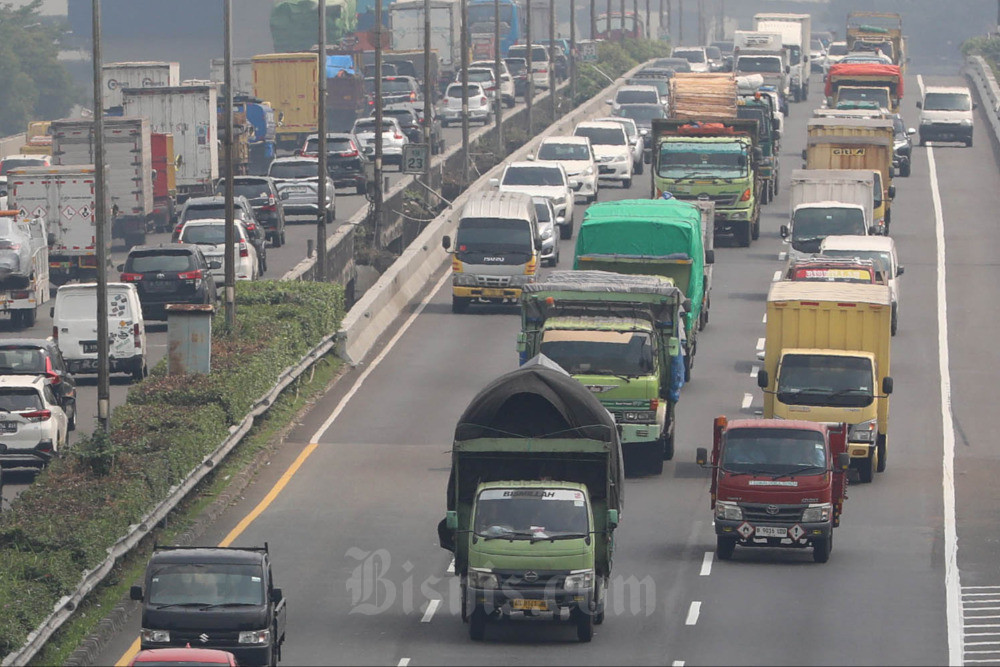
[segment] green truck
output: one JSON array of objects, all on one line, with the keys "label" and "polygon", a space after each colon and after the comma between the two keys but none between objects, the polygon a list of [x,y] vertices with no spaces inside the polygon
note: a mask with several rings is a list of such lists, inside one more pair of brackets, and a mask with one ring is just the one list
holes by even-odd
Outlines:
[{"label": "green truck", "polygon": [[705,248],[702,236],[707,214],[713,210],[709,202],[688,202],[661,199],[657,200],[626,200],[593,204],[587,208],[577,239],[574,264],[574,269],[598,270],[627,274],[656,275],[668,277],[687,297],[690,302],[685,309],[685,327],[682,339],[685,367],[685,381],[689,381],[697,348],[697,331],[707,324],[710,304],[711,270],[714,260],[714,250]]},{"label": "green truck", "polygon": [[454,553],[454,570],[461,582],[463,621],[468,623],[471,639],[483,640],[488,620],[511,613],[561,615],[567,609],[581,642],[591,641],[594,625],[604,621],[606,591],[612,565],[615,531],[623,508],[624,478],[621,450],[613,418],[593,394],[552,361],[540,356],[493,381],[473,398],[456,426],[447,494],[447,513],[437,527],[440,546]]},{"label": "green truck", "polygon": [[677,119],[653,119],[652,126],[653,160],[652,179],[653,198],[660,198],[666,191],[681,200],[709,199],[715,203],[715,234],[733,234],[738,244],[746,247],[759,236],[760,224],[759,217],[763,194],[763,181],[759,168],[764,155],[758,143],[757,121],[752,119],[708,118],[700,121]]},{"label": "green truck", "polygon": [[761,158],[758,171],[763,183],[761,193],[761,204],[770,204],[779,191],[780,165],[778,158],[780,151],[780,135],[774,125],[774,99],[758,93],[740,95],[737,101],[737,117],[741,119],[752,119],[758,121],[758,144],[761,150]]},{"label": "green truck", "polygon": [[550,273],[544,281],[527,286],[522,294],[522,329],[517,341],[522,360],[540,354],[554,361],[591,391],[614,416],[629,472],[636,470],[660,475],[664,461],[674,457],[675,409],[683,383],[684,360],[680,342],[684,335],[684,294],[670,279],[659,276],[629,275],[599,271],[564,271]]}]

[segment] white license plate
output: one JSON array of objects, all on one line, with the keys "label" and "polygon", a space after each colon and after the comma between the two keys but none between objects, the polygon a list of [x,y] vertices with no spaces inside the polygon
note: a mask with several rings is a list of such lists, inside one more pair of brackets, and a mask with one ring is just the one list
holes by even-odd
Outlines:
[{"label": "white license plate", "polygon": [[755,529],[755,536],[769,538],[784,538],[788,536],[788,529],[783,527],[757,526]]},{"label": "white license plate", "polygon": [[0,433],[17,433],[17,422],[4,421],[0,423]]}]

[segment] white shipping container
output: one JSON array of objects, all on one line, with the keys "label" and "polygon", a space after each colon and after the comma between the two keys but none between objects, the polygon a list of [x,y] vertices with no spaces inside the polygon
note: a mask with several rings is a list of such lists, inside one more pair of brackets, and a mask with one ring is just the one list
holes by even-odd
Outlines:
[{"label": "white shipping container", "polygon": [[734,48],[743,51],[774,52],[782,52],[782,38],[780,33],[737,30],[733,32]]},{"label": "white shipping container", "polygon": [[[250,58],[232,59],[233,71],[232,75],[234,96],[244,95],[253,96],[253,81],[252,62]],[[224,58],[216,58],[211,60],[210,67],[210,80],[219,84],[223,84],[225,79]]]},{"label": "white shipping container", "polygon": [[123,91],[124,109],[126,116],[148,118],[151,133],[173,134],[175,154],[180,158],[176,177],[177,189],[188,193],[211,190],[218,177],[217,89],[215,85],[186,85],[166,88],[136,88]]},{"label": "white shipping container", "polygon": [[[431,0],[431,48],[437,52],[439,65],[447,69],[457,66],[461,58],[460,7],[458,0]],[[424,0],[398,0],[389,6],[390,31],[393,51],[423,50],[424,46]]]},{"label": "white shipping container", "polygon": [[[96,254],[95,189],[95,171],[92,165],[85,166],[31,167],[13,170],[8,174],[11,204],[24,217],[44,219],[48,233],[54,238],[49,251],[50,261],[57,261],[62,257]],[[110,224],[106,225],[106,235],[110,241]]]},{"label": "white shipping container", "polygon": [[177,86],[180,82],[179,62],[120,62],[105,64],[102,68],[102,79],[104,87],[104,105],[105,109],[122,106],[122,89],[130,88]]}]

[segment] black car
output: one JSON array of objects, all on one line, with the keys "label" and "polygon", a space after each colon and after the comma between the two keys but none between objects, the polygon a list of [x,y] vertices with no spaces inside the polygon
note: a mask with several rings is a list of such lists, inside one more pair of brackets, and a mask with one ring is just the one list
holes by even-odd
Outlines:
[{"label": "black car", "polygon": [[60,405],[68,417],[68,430],[75,430],[77,418],[76,400],[77,396],[75,378],[69,371],[57,344],[47,339],[15,338],[0,341],[0,375],[19,375],[46,376]]},{"label": "black car", "polygon": [[527,63],[525,58],[515,57],[504,59],[514,83],[514,90],[515,97],[524,97],[527,92]]},{"label": "black car", "polygon": [[[243,196],[248,200],[258,223],[264,228],[267,240],[275,247],[281,247],[285,242],[285,215],[283,205],[278,195],[277,189],[272,179],[265,176],[234,176],[234,192],[236,196]],[[225,196],[225,178],[218,180],[215,193],[220,196]]]},{"label": "black car", "polygon": [[[264,230],[258,221],[252,205],[246,197],[238,194],[234,197],[234,216],[242,221],[258,254],[259,272],[262,276],[267,271],[266,243],[267,238]],[[204,197],[195,197],[188,199],[182,207],[174,233],[173,240],[177,240],[184,223],[191,219],[225,219],[225,198],[220,195]]]},{"label": "black car", "polygon": [[165,306],[172,303],[211,304],[217,300],[217,286],[210,270],[219,266],[210,265],[197,245],[178,243],[157,246],[134,246],[130,251],[124,264],[118,266],[121,281],[134,284],[138,292],[144,319],[155,320],[166,320]]},{"label": "black car", "polygon": [[[383,106],[383,117],[395,117],[398,121],[410,143],[424,144],[423,127],[424,108],[422,104],[397,103]],[[444,142],[441,124],[438,120],[435,107],[431,105],[431,133],[430,142],[432,154],[436,154],[444,150]],[[373,109],[370,115],[374,117],[375,113]]]},{"label": "black car", "polygon": [[416,78],[409,76],[387,76],[383,75],[382,79],[381,94],[381,100],[383,105],[392,104],[400,102],[423,102],[423,97],[421,88]]},{"label": "black car", "polygon": [[911,172],[912,136],[917,131],[913,128],[906,128],[901,116],[898,114],[893,115],[894,135],[894,144],[893,165],[897,170],[898,174],[903,177],[909,177]]},{"label": "black car", "polygon": [[[328,132],[326,136],[327,144],[327,172],[336,187],[354,187],[357,194],[365,194],[367,187],[365,166],[369,162],[360,150],[352,134],[348,133],[332,133]],[[318,157],[318,150],[319,138],[318,134],[312,134],[307,137],[304,147],[298,152],[301,157]]]},{"label": "black car", "polygon": [[[395,64],[388,62],[382,62],[382,76],[393,76],[397,74],[397,69]],[[364,66],[363,75],[367,78],[374,78],[376,71],[376,64],[368,64]]]}]

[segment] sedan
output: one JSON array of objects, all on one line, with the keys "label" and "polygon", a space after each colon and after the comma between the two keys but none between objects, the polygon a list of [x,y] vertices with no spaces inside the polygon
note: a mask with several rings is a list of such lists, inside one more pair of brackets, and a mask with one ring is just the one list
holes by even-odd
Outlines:
[{"label": "sedan", "polygon": [[[222,219],[198,219],[185,223],[180,233],[180,242],[198,245],[211,267],[219,264],[218,268],[212,268],[211,272],[218,283],[226,278],[224,270],[226,241],[226,221]],[[236,250],[235,257],[235,276],[237,280],[253,280],[259,277],[258,269],[257,250],[249,239],[247,231],[241,222],[237,221],[234,224]]]},{"label": "sedan", "polygon": [[502,192],[519,192],[535,197],[545,197],[551,200],[557,216],[564,220],[559,226],[561,238],[568,239],[572,237],[573,231],[575,190],[579,188],[580,182],[575,180],[571,182],[561,164],[552,162],[538,162],[527,161],[509,163],[500,178],[490,178],[490,185]]},{"label": "sedan", "polygon": [[[468,87],[468,122],[478,121],[484,125],[488,123],[492,112],[489,99],[479,84],[469,82]],[[448,86],[440,114],[442,125],[447,128],[451,123],[462,123],[462,100],[463,92],[461,83],[454,83]]]},{"label": "sedan", "polygon": [[652,123],[653,119],[667,118],[667,113],[663,106],[646,104],[628,104],[620,107],[616,113],[618,117],[631,119],[636,124],[643,139],[644,162],[648,164],[651,162],[652,138]]},{"label": "sedan", "polygon": [[642,174],[644,170],[644,160],[645,138],[639,131],[637,124],[632,118],[625,116],[617,115],[621,107],[615,110],[616,115],[612,117],[599,118],[597,121],[604,122],[615,122],[620,124],[625,129],[630,149],[633,165],[633,172],[636,174]]},{"label": "sedan", "polygon": [[0,377],[0,435],[5,446],[0,451],[0,463],[6,467],[43,467],[68,444],[68,420],[47,377],[9,375]]}]

